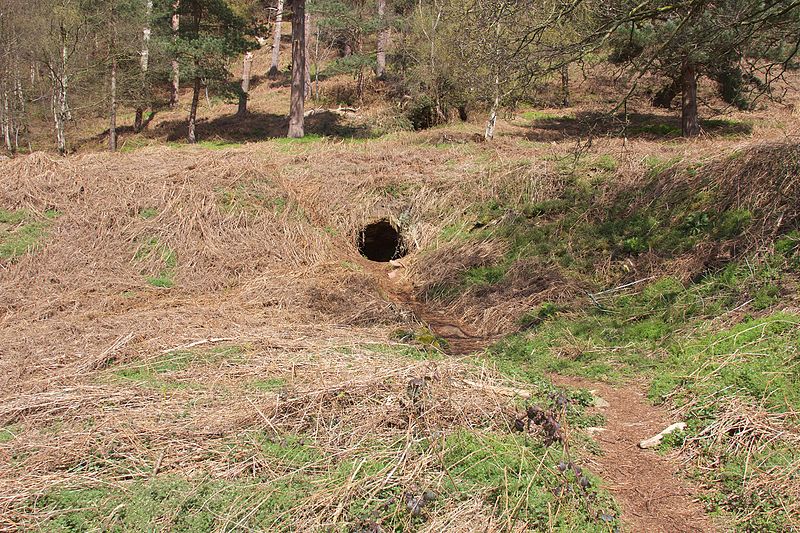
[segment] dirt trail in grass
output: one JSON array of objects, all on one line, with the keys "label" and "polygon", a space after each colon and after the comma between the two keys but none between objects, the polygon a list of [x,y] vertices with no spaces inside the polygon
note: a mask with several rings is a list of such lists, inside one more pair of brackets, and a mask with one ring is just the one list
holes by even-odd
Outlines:
[{"label": "dirt trail in grass", "polygon": [[708,532],[721,530],[718,524],[712,522],[697,499],[699,489],[678,475],[679,466],[675,458],[663,456],[652,450],[639,449],[638,442],[659,433],[675,420],[664,410],[649,403],[640,384],[630,384],[619,388],[583,379],[553,375],[553,382],[558,385],[593,390],[595,394],[608,402],[609,407],[597,409],[606,417],[605,431],[596,434],[595,438],[604,454],[592,458],[588,467],[608,484],[608,488],[622,508],[622,520],[627,530],[634,532]]},{"label": "dirt trail in grass", "polygon": [[[589,468],[603,479],[621,507],[623,524],[626,530],[634,533],[669,532],[710,532],[722,530],[707,515],[698,499],[699,488],[679,476],[677,460],[650,450],[639,449],[638,444],[641,440],[654,436],[675,421],[668,412],[648,402],[641,384],[632,384],[617,388],[601,383],[578,378],[553,375],[552,380],[557,385],[591,390],[610,404],[606,408],[597,408],[606,418],[605,427],[595,437],[604,454],[589,459]],[[391,279],[384,268],[370,265],[386,292],[395,303],[410,310],[436,334],[447,341],[447,352],[453,354],[465,354],[483,349],[497,339],[474,335],[456,319],[433,311],[415,298],[413,288],[399,276]]]}]

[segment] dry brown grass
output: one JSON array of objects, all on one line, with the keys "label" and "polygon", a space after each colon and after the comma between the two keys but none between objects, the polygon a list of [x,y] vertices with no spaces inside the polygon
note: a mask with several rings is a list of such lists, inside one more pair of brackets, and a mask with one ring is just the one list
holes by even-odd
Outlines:
[{"label": "dry brown grass", "polygon": [[[780,516],[788,527],[800,527],[800,493],[795,479],[800,469],[800,462],[795,458],[774,460],[776,454],[784,454],[800,445],[800,429],[798,413],[791,410],[780,412],[731,396],[721,395],[717,398],[699,398],[679,410],[685,413],[699,403],[707,409],[713,407],[716,413],[714,420],[701,431],[686,441],[683,450],[684,456],[696,465],[706,481],[717,480],[726,460],[733,458],[743,461],[745,469],[742,475],[742,494],[752,502],[746,512],[739,512],[737,523],[746,524],[756,516],[764,520],[774,515]],[[776,500],[782,503],[776,507]]]},{"label": "dry brown grass", "polygon": [[[458,428],[507,429],[506,411],[514,400],[493,391],[496,386],[514,387],[495,373],[458,360],[419,363],[402,355],[403,344],[385,354],[369,346],[391,346],[390,331],[415,319],[386,295],[385,285],[360,261],[353,240],[364,221],[406,208],[412,223],[406,225],[415,246],[430,246],[445,220],[436,217],[465,199],[466,188],[452,188],[462,169],[441,171],[438,181],[429,179],[430,167],[445,170],[448,156],[437,151],[388,145],[383,161],[359,147],[324,144],[312,154],[297,150],[225,151],[149,149],[114,157],[97,154],[61,160],[39,153],[3,164],[0,205],[33,213],[58,210],[40,249],[3,264],[0,274],[0,344],[3,388],[0,425],[16,435],[0,446],[1,521],[7,528],[34,527],[52,515],[50,510],[34,506],[38,497],[65,488],[102,486],[114,491],[155,474],[222,479],[291,479],[298,469],[274,465],[248,444],[259,433],[277,439],[300,434],[330,463],[363,458],[386,461],[392,468],[343,485],[320,487],[279,522],[294,529],[318,529],[354,520],[344,511],[352,499],[370,501],[382,489],[436,487],[444,478],[437,452],[409,453],[420,439],[439,439]],[[428,525],[478,522],[502,529],[477,493],[466,503],[438,506]],[[145,281],[165,269],[163,254],[141,252],[152,239],[176,256],[173,289],[154,288]],[[424,395],[417,402],[405,390],[414,377],[425,380]],[[393,199],[386,187],[411,187],[412,193]],[[275,380],[277,391],[264,391],[253,383]],[[232,358],[213,350],[218,346],[236,351]],[[299,471],[321,467],[310,463]]]},{"label": "dry brown grass", "polygon": [[[442,129],[425,136],[401,134],[366,144],[328,140],[308,145],[272,142],[225,150],[146,148],[125,155],[85,154],[63,160],[41,153],[0,164],[0,206],[38,214],[57,209],[40,250],[0,264],[0,427],[14,428],[16,437],[0,444],[0,529],[35,528],[51,512],[31,505],[43,493],[65,487],[98,486],[118,489],[160,473],[228,480],[291,479],[299,468],[265,459],[256,449],[255,439],[302,434],[328,462],[381,459],[390,467],[341,485],[320,487],[280,520],[296,529],[322,529],[354,520],[344,511],[355,498],[380,506],[375,494],[388,487],[409,490],[439,486],[447,475],[434,451],[413,451],[422,438],[435,439],[462,427],[475,431],[505,431],[513,399],[496,393],[497,388],[521,388],[494,372],[460,359],[420,362],[404,354],[408,347],[391,340],[392,330],[416,326],[416,319],[385,278],[385,271],[363,263],[353,243],[365,222],[389,216],[403,227],[412,249],[404,281],[423,287],[492,261],[505,251],[496,241],[470,246],[450,244],[441,231],[458,224],[468,231],[470,207],[498,197],[515,202],[546,200],[563,190],[564,181],[543,158],[583,151],[612,154],[621,163],[615,187],[634,186],[645,167],[644,156],[709,158],[743,145],[742,139],[704,139],[691,143],[600,136],[589,146],[562,132],[555,143],[549,130],[506,123],[495,143],[458,142],[436,147]],[[510,331],[522,313],[541,302],[572,298],[582,287],[530,261],[514,266],[498,291],[488,294],[475,287],[441,310],[479,335]],[[502,511],[487,506],[481,493],[458,502],[442,504],[423,526],[427,530],[509,530]],[[174,288],[154,288],[146,280],[166,270],[163,251],[175,253]],[[414,401],[406,391],[410,380],[420,378],[426,383],[424,397]],[[275,390],[260,389],[255,382],[274,380]],[[469,123],[462,127],[468,137],[481,126]],[[222,347],[237,351],[231,358],[213,350]],[[271,103],[263,102],[262,112],[276,112]],[[174,357],[193,360],[172,366]],[[155,238],[157,253],[146,247]]]}]

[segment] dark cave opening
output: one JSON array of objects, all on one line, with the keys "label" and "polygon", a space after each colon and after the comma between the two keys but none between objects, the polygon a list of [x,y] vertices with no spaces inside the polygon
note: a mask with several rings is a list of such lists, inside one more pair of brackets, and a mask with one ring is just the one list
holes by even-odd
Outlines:
[{"label": "dark cave opening", "polygon": [[359,235],[358,244],[359,251],[361,255],[372,261],[381,262],[387,262],[393,259],[397,259],[406,255],[407,250],[400,233],[386,218],[369,224],[362,229]]}]

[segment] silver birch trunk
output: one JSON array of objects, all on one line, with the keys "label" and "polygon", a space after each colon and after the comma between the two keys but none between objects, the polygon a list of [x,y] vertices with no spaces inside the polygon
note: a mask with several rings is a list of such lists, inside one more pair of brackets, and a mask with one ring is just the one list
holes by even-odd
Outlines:
[{"label": "silver birch trunk", "polygon": [[320,36],[321,32],[319,24],[317,24],[316,33],[315,45],[314,62],[314,98],[317,102],[319,99],[319,52]]},{"label": "silver birch trunk", "polygon": [[66,155],[66,149],[65,127],[66,115],[65,88],[57,76],[53,75],[52,78],[53,87],[52,108],[54,120],[54,124],[56,135],[56,141],[57,149],[60,155]]},{"label": "silver birch trunk", "polygon": [[485,140],[490,141],[493,139],[499,108],[500,99],[499,88],[499,76],[496,75],[495,80],[495,96],[486,127],[484,136]]},{"label": "silver birch trunk", "polygon": [[499,17],[495,28],[495,59],[493,67],[495,76],[494,81],[494,98],[489,117],[485,130],[484,137],[486,141],[491,141],[494,135],[500,103],[500,39],[501,27]]},{"label": "silver birch trunk", "polygon": [[[140,98],[145,98],[147,91],[147,75],[149,68],[149,47],[151,36],[150,20],[152,16],[153,4],[153,0],[146,0],[146,14],[145,25],[142,31],[142,46],[140,54],[140,89],[141,91]],[[138,132],[142,130],[143,126],[143,122],[144,104],[140,101],[135,110],[135,114],[134,131]]]},{"label": "silver birch trunk", "polygon": [[114,153],[117,149],[117,135],[116,131],[117,113],[117,96],[116,92],[117,82],[117,64],[116,57],[112,55],[110,78],[110,93],[109,138],[109,150]]},{"label": "silver birch trunk", "polygon": [[271,65],[267,76],[274,79],[279,73],[279,68],[281,36],[281,29],[283,17],[284,0],[278,0],[277,9],[273,30],[273,37],[272,50]]},{"label": "silver birch trunk", "polygon": [[390,31],[385,26],[385,16],[386,0],[378,0],[377,6],[378,16],[380,27],[377,39],[377,53],[376,76],[381,79],[385,76],[386,62],[386,48]]},{"label": "silver birch trunk", "polygon": [[[179,101],[180,77],[180,73],[179,64],[177,60],[173,58],[171,62],[171,88],[169,106],[173,108],[176,107]],[[173,13],[171,21],[171,27],[174,39],[176,37],[180,27],[180,16],[178,12],[180,5],[180,0],[176,0],[173,4]]]},{"label": "silver birch trunk", "polygon": [[4,85],[3,90],[2,128],[6,150],[9,152],[13,152],[12,136],[13,122],[10,116],[10,108],[8,94],[6,87]]},{"label": "silver birch trunk", "polygon": [[191,103],[188,125],[188,137],[187,139],[190,144],[195,144],[197,140],[196,133],[196,118],[200,95],[201,81],[199,77],[194,79],[192,102]]},{"label": "silver birch trunk", "polygon": [[72,119],[71,111],[67,100],[68,88],[68,76],[67,72],[68,54],[66,35],[66,33],[62,33],[61,65],[60,92],[60,108],[63,114],[64,120],[67,121]]}]

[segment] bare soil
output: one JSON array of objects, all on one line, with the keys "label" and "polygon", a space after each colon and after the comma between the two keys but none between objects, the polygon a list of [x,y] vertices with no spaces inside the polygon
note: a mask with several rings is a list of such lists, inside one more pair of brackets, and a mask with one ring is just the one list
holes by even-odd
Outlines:
[{"label": "bare soil", "polygon": [[707,516],[698,498],[699,489],[687,480],[681,478],[678,472],[680,466],[675,456],[659,454],[652,450],[643,450],[638,447],[639,441],[657,434],[675,420],[664,410],[652,405],[647,401],[641,384],[629,384],[619,388],[585,379],[552,375],[552,379],[557,385],[589,389],[609,403],[610,407],[599,409],[606,417],[605,430],[594,435],[603,453],[593,458],[589,468],[603,479],[621,507],[623,524],[630,532],[709,532],[726,530]]},{"label": "bare soil", "polygon": [[[676,456],[659,454],[652,450],[643,450],[637,446],[640,441],[657,434],[675,421],[667,411],[648,402],[641,383],[636,383],[617,388],[602,383],[574,377],[551,375],[553,382],[560,386],[589,389],[609,403],[609,407],[596,409],[602,412],[606,419],[604,430],[594,435],[604,453],[591,459],[590,469],[602,478],[621,507],[623,525],[631,532],[711,532],[724,530],[709,518],[698,499],[699,488],[680,476],[680,466]],[[486,347],[495,339],[474,334],[460,321],[428,308],[414,297],[410,285],[401,281],[383,285],[397,303],[408,308],[435,333],[447,341],[447,352],[455,354],[469,353]],[[374,272],[381,278],[378,268]]]}]

